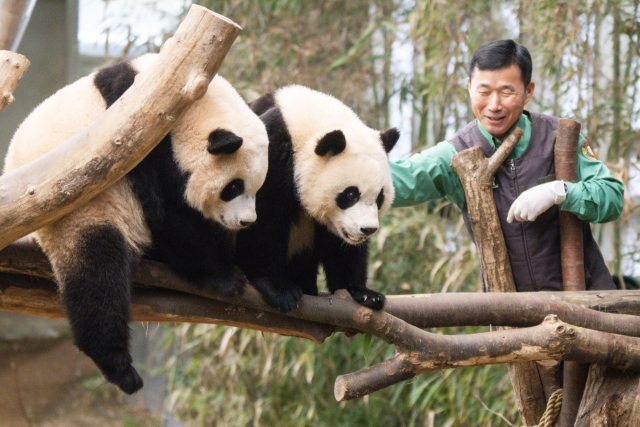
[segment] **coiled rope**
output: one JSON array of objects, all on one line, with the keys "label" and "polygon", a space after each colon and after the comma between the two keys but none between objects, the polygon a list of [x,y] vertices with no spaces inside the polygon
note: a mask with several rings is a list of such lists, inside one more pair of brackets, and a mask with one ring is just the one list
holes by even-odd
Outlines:
[{"label": "coiled rope", "polygon": [[560,412],[562,401],[562,393],[563,389],[558,389],[551,395],[547,404],[547,408],[542,416],[538,425],[533,427],[553,427],[554,424]]}]

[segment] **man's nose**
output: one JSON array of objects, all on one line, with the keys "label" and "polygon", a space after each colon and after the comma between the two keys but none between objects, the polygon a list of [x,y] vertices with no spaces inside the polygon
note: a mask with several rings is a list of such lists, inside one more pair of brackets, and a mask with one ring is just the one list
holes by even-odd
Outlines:
[{"label": "man's nose", "polygon": [[490,110],[495,111],[499,110],[502,108],[500,94],[498,93],[492,93],[489,99],[488,107]]}]

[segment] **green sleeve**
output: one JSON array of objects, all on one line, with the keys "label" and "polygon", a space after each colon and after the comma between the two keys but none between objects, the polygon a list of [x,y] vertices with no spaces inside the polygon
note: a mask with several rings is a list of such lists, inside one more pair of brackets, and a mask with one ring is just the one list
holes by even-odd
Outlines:
[{"label": "green sleeve", "polygon": [[412,206],[430,200],[445,197],[454,203],[462,210],[464,203],[464,192],[461,182],[450,166],[451,158],[457,152],[452,144],[445,140],[435,146],[416,154],[405,160],[389,163],[395,192],[395,197],[392,207]]},{"label": "green sleeve", "polygon": [[580,135],[578,153],[578,183],[566,183],[568,191],[565,201],[560,205],[561,209],[575,214],[579,219],[595,223],[602,223],[612,221],[619,217],[623,209],[624,187],[622,182],[612,176],[609,170],[601,161],[585,157],[581,149],[584,138]]}]

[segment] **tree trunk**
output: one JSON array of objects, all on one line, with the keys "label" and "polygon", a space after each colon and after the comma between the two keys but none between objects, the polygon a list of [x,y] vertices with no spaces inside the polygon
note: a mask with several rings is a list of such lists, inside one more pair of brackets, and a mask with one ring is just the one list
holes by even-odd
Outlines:
[{"label": "tree trunk", "polygon": [[575,427],[624,427],[637,425],[640,420],[638,409],[634,404],[638,398],[638,383],[640,376],[598,365],[591,365],[588,376],[588,380],[583,399],[578,411]]},{"label": "tree trunk", "polygon": [[[520,128],[516,128],[491,158],[487,159],[480,147],[471,148],[458,153],[452,157],[451,166],[459,177],[464,188],[466,205],[476,245],[479,253],[483,278],[488,292],[515,292],[516,289],[505,242],[493,196],[492,184],[494,175],[499,166],[505,161],[524,133]],[[546,408],[546,402],[544,390],[536,364],[530,361],[529,363],[507,364],[515,394],[517,407],[525,425],[534,425],[538,423]]]},{"label": "tree trunk", "polygon": [[[560,210],[559,215],[561,255],[563,286],[563,291],[585,291],[585,277],[582,222],[571,212]],[[581,123],[568,119],[560,119],[558,127],[554,155],[556,179],[572,183],[578,182],[578,144],[580,135]],[[577,417],[578,410],[585,388],[589,366],[579,362],[565,362],[563,372],[563,397],[559,423],[559,427],[573,427]]]},{"label": "tree trunk", "polygon": [[5,50],[17,51],[20,42],[27,25],[36,0],[3,0],[0,4],[0,49]]},{"label": "tree trunk", "polygon": [[168,132],[182,112],[196,100],[202,97],[225,56],[241,29],[234,22],[194,4],[173,37],[164,44],[155,67],[139,74],[133,84],[122,97],[85,130],[42,157],[0,177],[0,248],[48,223],[55,221],[91,199],[126,174],[142,160]]}]

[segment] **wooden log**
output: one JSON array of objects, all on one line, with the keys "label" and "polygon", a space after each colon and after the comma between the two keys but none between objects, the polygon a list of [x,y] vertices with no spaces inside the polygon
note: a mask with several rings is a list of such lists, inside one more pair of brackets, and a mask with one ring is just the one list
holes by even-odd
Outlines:
[{"label": "wooden log", "polygon": [[638,425],[640,419],[634,411],[634,404],[638,395],[638,375],[609,368],[599,365],[591,365],[589,369],[588,380],[574,426],[577,427],[626,426]]},{"label": "wooden log", "polygon": [[3,0],[0,4],[0,49],[7,50],[16,51],[18,47],[27,25],[36,0]]},{"label": "wooden log", "polygon": [[[555,315],[550,315],[538,327],[505,330],[490,333],[454,336],[431,334],[420,340],[419,344],[385,362],[354,373],[338,377],[334,391],[338,400],[349,400],[377,390],[379,386],[386,386],[412,378],[420,373],[457,367],[480,366],[490,364],[553,359],[579,360],[602,364],[634,372],[640,368],[640,338],[619,336],[575,327],[559,321]],[[616,348],[616,357],[611,359],[609,351],[612,345]]]},{"label": "wooden log", "polygon": [[[629,336],[640,336],[640,291],[613,291],[606,293],[593,291],[570,293],[545,292],[529,293],[463,293],[387,296],[385,311],[419,328],[463,326],[497,326],[528,327],[540,324],[548,314],[556,314],[563,322],[589,329]],[[0,251],[0,272],[17,274],[53,280],[53,273],[48,260],[34,240],[26,238],[17,241]],[[177,287],[182,280],[163,264],[143,260],[134,269],[134,286],[151,288],[159,286],[190,293],[189,287]],[[628,311],[630,298],[634,298],[637,303],[636,316],[615,313],[620,301],[624,301],[623,308]],[[586,295],[579,300],[583,307],[561,300],[559,296],[570,298],[575,295]],[[603,301],[607,302],[603,312],[587,308],[592,305],[601,310]],[[47,317],[46,313],[31,312],[27,313]],[[261,299],[257,298],[250,303],[257,305],[261,303]],[[235,310],[232,304],[223,310]],[[211,295],[205,295],[211,300]]]},{"label": "wooden log", "polygon": [[122,97],[85,130],[50,152],[34,161],[0,177],[0,248],[48,223],[55,221],[86,202],[122,177],[140,162],[168,132],[181,113],[196,100],[202,97],[241,28],[233,22],[200,6],[192,5],[190,11],[172,38],[165,43],[153,68],[139,74],[133,84]]},{"label": "wooden log", "polygon": [[[493,195],[493,177],[498,168],[507,158],[523,135],[522,129],[516,128],[507,138],[493,156],[487,159],[481,147],[474,147],[455,154],[451,160],[451,166],[460,179],[464,189],[467,212],[479,254],[483,279],[488,292],[515,292],[516,290],[508,254]],[[535,363],[507,364],[514,391],[518,410],[525,425],[536,425],[546,409],[546,401],[543,386]]]},{"label": "wooden log", "polygon": [[[213,324],[239,327],[309,339],[319,344],[334,333],[336,328],[330,325],[316,323],[262,310],[242,307],[185,293],[155,288],[133,288],[132,293],[132,320],[143,322],[180,322]],[[60,303],[55,283],[50,280],[22,275],[0,273],[0,310],[33,315],[48,318],[67,318]]]},{"label": "wooden log", "polygon": [[[570,212],[560,210],[559,215],[561,259],[564,291],[585,291],[585,276],[582,225],[581,221]],[[554,153],[556,179],[573,183],[578,182],[578,145],[581,126],[579,122],[568,119],[560,119],[558,127]],[[559,419],[559,427],[573,427],[577,418],[578,410],[585,388],[589,366],[579,362],[565,362],[563,372],[563,397],[561,411]]]},{"label": "wooden log", "polygon": [[30,65],[30,63],[28,59],[22,55],[10,51],[2,50],[0,53],[0,111],[5,107],[14,101],[13,92],[16,88],[26,73]]},{"label": "wooden log", "polygon": [[[339,291],[334,295],[323,297],[304,296],[299,309],[287,315],[299,319],[304,319],[321,325],[311,325],[301,333],[283,332],[320,341],[318,333],[305,332],[319,327],[320,333],[329,334],[333,329],[325,329],[326,325],[340,326],[344,330],[352,330],[370,333],[397,347],[399,355],[382,366],[399,366],[393,361],[399,358],[408,362],[402,362],[403,369],[396,371],[386,369],[391,375],[382,374],[379,367],[367,370],[365,376],[360,371],[337,379],[337,390],[341,389],[340,384],[349,384],[343,398],[356,397],[431,370],[528,360],[559,359],[582,359],[626,369],[640,369],[640,338],[628,337],[574,327],[559,321],[555,315],[545,320],[555,322],[553,338],[539,326],[533,328],[508,330],[457,337],[429,333],[405,322],[384,311],[374,311],[355,302],[346,291]],[[134,319],[148,321],[165,320],[174,321],[183,320],[207,323],[215,318],[217,323],[232,324],[262,330],[282,327],[282,320],[274,318],[273,323],[255,322],[265,314],[242,316],[242,324],[232,323],[239,319],[227,316],[229,311],[243,313],[245,309],[223,305],[212,311],[209,305],[199,306],[205,299],[192,297],[197,295],[267,312],[277,311],[266,305],[257,291],[249,285],[242,296],[226,299],[182,280],[161,263],[144,262],[135,270],[134,279],[147,285],[152,284],[179,292],[167,294],[152,288],[133,290]],[[53,283],[25,276],[0,273],[0,283],[6,290],[0,293],[0,309],[7,307],[14,309],[21,305],[39,314],[48,313],[51,318],[60,315]],[[43,276],[50,275],[50,268],[41,266],[35,250],[30,256],[20,256],[19,246],[24,240],[0,252],[0,270],[24,271]],[[609,348],[623,348],[614,358],[608,352]],[[42,295],[42,286],[48,286],[48,295]],[[24,286],[24,278],[37,281]],[[19,290],[26,290],[28,294],[19,295]],[[300,330],[298,322],[293,329]],[[13,257],[2,254],[13,253]],[[561,337],[562,344],[556,340]]]}]

